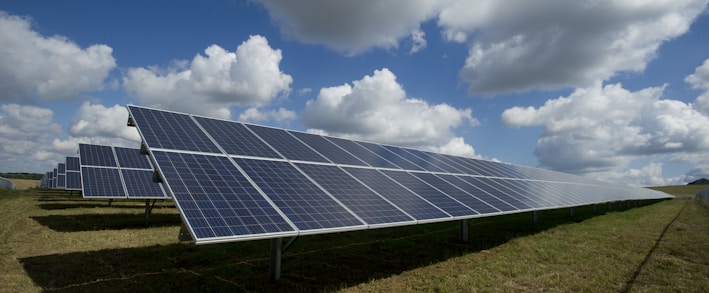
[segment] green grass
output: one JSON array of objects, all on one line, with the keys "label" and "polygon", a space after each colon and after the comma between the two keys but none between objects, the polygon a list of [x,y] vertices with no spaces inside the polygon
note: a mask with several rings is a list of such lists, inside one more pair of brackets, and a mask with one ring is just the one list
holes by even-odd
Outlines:
[{"label": "green grass", "polygon": [[663,187],[663,191],[684,196],[677,199],[605,212],[606,206],[575,208],[573,217],[568,217],[568,210],[541,211],[538,223],[532,223],[529,213],[479,219],[470,225],[470,243],[460,243],[458,223],[453,222],[301,237],[283,254],[282,279],[276,283],[268,282],[269,241],[256,241],[198,246],[177,241],[180,224],[179,216],[170,202],[159,202],[147,227],[143,220],[144,202],[118,201],[109,206],[106,201],[85,200],[67,193],[32,189],[24,191],[0,190],[0,292],[56,292],[265,291],[362,291],[373,292],[424,291],[435,292],[508,291],[664,292],[668,291],[703,292],[709,283],[709,210],[691,198],[692,190],[685,187]]}]

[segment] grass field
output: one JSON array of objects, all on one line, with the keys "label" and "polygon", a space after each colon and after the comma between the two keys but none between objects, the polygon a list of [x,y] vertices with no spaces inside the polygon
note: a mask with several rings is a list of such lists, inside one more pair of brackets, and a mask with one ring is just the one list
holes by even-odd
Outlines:
[{"label": "grass field", "polygon": [[701,186],[658,187],[662,191],[678,195],[677,199],[630,207],[615,205],[609,213],[604,205],[576,208],[572,218],[566,209],[542,212],[537,223],[532,223],[529,213],[479,219],[470,225],[470,243],[460,243],[458,223],[454,222],[301,237],[283,255],[282,280],[276,283],[268,282],[269,241],[257,241],[197,246],[177,241],[180,224],[179,214],[169,201],[157,203],[147,227],[143,221],[144,202],[115,200],[110,207],[106,201],[85,200],[65,192],[33,189],[23,190],[0,190],[0,292],[127,292],[196,291],[309,291],[386,292],[413,291],[446,292],[496,291],[631,292],[706,292],[709,282],[709,210],[691,198]]}]

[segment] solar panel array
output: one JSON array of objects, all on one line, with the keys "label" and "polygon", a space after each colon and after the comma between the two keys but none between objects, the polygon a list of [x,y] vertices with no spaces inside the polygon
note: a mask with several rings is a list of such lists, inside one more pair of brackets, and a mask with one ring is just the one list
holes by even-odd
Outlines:
[{"label": "solar panel array", "polygon": [[79,157],[66,157],[66,179],[65,190],[81,190],[81,175],[80,162]]},{"label": "solar panel array", "polygon": [[671,198],[666,193],[600,182],[572,175],[496,162],[447,155],[418,150],[331,137],[133,106],[129,106],[129,124],[137,127],[145,145],[152,156],[167,189],[179,210],[182,218],[196,243],[205,243],[281,237],[465,219],[503,214],[578,206],[615,201]]},{"label": "solar panel array", "polygon": [[98,198],[111,199],[120,198],[143,199],[159,199],[167,197],[162,184],[153,180],[154,169],[148,156],[140,154],[140,150],[128,148],[100,145],[86,144],[79,144],[79,162],[82,196],[86,198]]}]

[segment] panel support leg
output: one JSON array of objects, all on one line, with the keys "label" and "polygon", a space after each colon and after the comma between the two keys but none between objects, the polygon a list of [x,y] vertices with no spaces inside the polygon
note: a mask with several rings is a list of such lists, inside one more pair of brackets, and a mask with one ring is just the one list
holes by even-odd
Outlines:
[{"label": "panel support leg", "polygon": [[468,220],[465,219],[460,221],[460,234],[461,242],[467,243],[469,241],[469,237]]},{"label": "panel support leg", "polygon": [[569,217],[573,217],[574,215],[574,209],[575,208],[571,207],[569,209]]},{"label": "panel support leg", "polygon": [[146,199],[145,206],[145,216],[144,214],[145,221],[145,225],[147,226],[149,222],[149,217],[154,206],[156,202],[156,200],[153,200],[152,206],[149,199]]},{"label": "panel support leg", "polygon": [[597,206],[598,205],[594,204],[592,206],[592,212],[595,214],[597,211]]},{"label": "panel support leg", "polygon": [[113,201],[113,199],[109,199],[108,202],[108,206],[111,206]]},{"label": "panel support leg", "polygon": [[533,223],[537,223],[538,221],[538,211],[534,210],[536,211],[532,211],[532,219]]},{"label": "panel support leg", "polygon": [[607,211],[610,211],[611,209],[611,202],[607,202]]},{"label": "panel support leg", "polygon": [[281,262],[282,250],[282,238],[275,238],[271,239],[270,246],[270,257],[269,276],[270,281],[276,281],[280,279]]}]

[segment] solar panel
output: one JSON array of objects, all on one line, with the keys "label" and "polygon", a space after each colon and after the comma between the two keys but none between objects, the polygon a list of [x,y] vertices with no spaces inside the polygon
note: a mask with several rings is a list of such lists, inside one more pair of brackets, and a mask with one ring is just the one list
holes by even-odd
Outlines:
[{"label": "solar panel", "polygon": [[66,168],[65,163],[58,163],[57,174],[57,182],[56,187],[59,189],[64,189],[66,185]]},{"label": "solar panel", "polygon": [[224,150],[227,154],[271,158],[283,158],[243,125],[239,123],[235,123],[226,121],[200,117],[194,117],[198,122]]},{"label": "solar panel", "polygon": [[80,170],[80,164],[79,157],[66,157],[66,170],[67,172],[71,171],[75,171],[79,172]]},{"label": "solar panel", "polygon": [[306,177],[288,162],[243,159],[235,158],[236,162],[248,175],[254,182],[294,224],[301,231],[353,227],[361,229],[365,228],[363,223],[355,216]]},{"label": "solar panel", "polygon": [[81,173],[72,171],[66,173],[66,185],[65,189],[68,190],[81,190]]},{"label": "solar panel", "polygon": [[117,197],[122,198],[126,196],[122,183],[118,168],[82,167],[82,196],[86,198],[115,198]]},{"label": "solar panel", "polygon": [[226,241],[228,236],[249,239],[280,236],[284,237],[298,235],[293,227],[273,205],[269,200],[260,193],[227,157],[156,151],[151,152],[160,169],[160,174],[171,190],[174,201],[183,219],[194,238],[203,243]]},{"label": "solar panel", "polygon": [[490,161],[447,155],[401,147],[338,138],[132,106],[128,106],[130,121],[137,128],[164,182],[166,191],[172,195],[187,228],[197,243],[205,243],[269,238],[424,223],[566,207],[619,200],[670,198],[667,194],[645,189],[624,187],[566,174]]},{"label": "solar panel", "polygon": [[86,144],[79,144],[81,171],[80,177],[81,183],[80,187],[83,198],[110,198],[147,199],[159,199],[168,197],[161,183],[152,181],[154,170],[148,156],[141,154],[139,149]]}]

